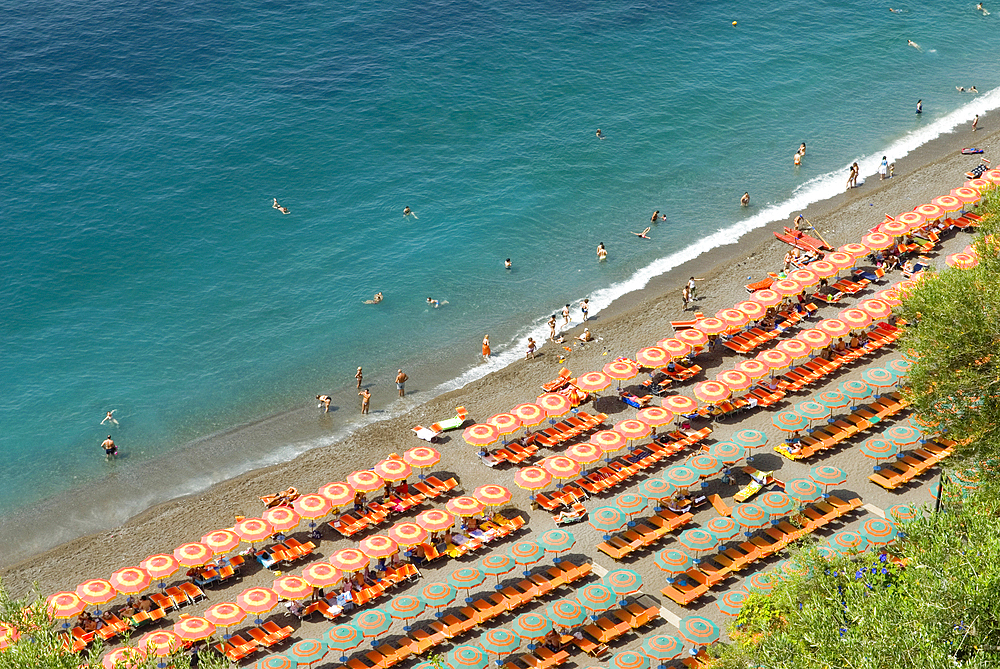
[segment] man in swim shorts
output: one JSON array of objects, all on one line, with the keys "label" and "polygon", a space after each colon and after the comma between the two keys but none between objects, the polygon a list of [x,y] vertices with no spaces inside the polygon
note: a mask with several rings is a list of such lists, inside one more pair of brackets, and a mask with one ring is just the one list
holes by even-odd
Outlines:
[{"label": "man in swim shorts", "polygon": [[369,405],[371,394],[370,389],[365,389],[357,394],[362,398],[361,412],[363,415],[369,413]]},{"label": "man in swim shorts", "polygon": [[427,303],[435,308],[439,308],[439,301],[435,299],[428,297],[427,299]]},{"label": "man in swim shorts", "polygon": [[118,453],[116,444],[115,444],[110,435],[108,435],[107,439],[102,443],[102,447],[104,448],[107,461],[117,456]]},{"label": "man in swim shorts", "polygon": [[395,379],[396,386],[399,393],[399,397],[404,397],[405,393],[405,383],[408,379],[408,376],[404,373],[402,369],[399,369],[397,376]]},{"label": "man in swim shorts", "polygon": [[584,323],[588,320],[589,306],[589,298],[585,298],[580,302],[580,307],[582,314],[582,319]]}]

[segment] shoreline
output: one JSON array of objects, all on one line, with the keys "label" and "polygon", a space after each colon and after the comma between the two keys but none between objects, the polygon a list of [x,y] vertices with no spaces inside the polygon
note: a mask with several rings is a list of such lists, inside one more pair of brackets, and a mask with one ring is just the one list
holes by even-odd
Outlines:
[{"label": "shoreline", "polygon": [[[390,402],[385,417],[362,426],[341,440],[337,435],[328,436],[330,442],[307,449],[288,462],[261,466],[187,495],[153,505],[113,529],[75,538],[54,548],[33,552],[0,567],[6,587],[14,594],[23,593],[31,580],[39,579],[44,593],[71,586],[87,577],[97,577],[218,527],[231,526],[233,514],[256,515],[261,511],[256,497],[290,485],[310,491],[355,469],[366,468],[392,451],[401,452],[419,443],[408,430],[412,425],[448,417],[457,403],[469,407],[473,419],[482,420],[521,401],[558,371],[554,347],[541,347],[535,361],[518,360],[456,389],[442,393],[411,407]],[[745,233],[737,242],[717,247],[649,280],[644,288],[626,293],[591,317],[592,330],[604,343],[571,353],[565,365],[578,374],[606,363],[600,349],[609,348],[612,355],[632,355],[637,348],[669,335],[669,321],[681,317],[680,288],[687,275],[704,276],[695,310],[709,314],[733,304],[749,274],[757,279],[778,267],[785,248],[770,232],[783,224],[779,222]],[[883,183],[869,176],[862,186],[810,205],[802,212],[835,247],[881,221],[885,213],[895,215],[920,203],[920,197],[940,195],[962,183],[961,172],[971,167],[977,156],[958,156],[956,150],[970,140],[971,134],[964,128],[940,135],[896,162],[896,177]],[[233,449],[250,436],[250,428],[282,431],[307,408],[265,417],[198,440],[228,439]],[[999,132],[990,126],[996,112],[981,116],[976,142],[995,151]],[[443,465],[457,466],[454,456],[468,448],[456,433],[442,447]],[[472,461],[472,475],[486,478],[491,471]],[[59,514],[58,505],[47,500],[50,514]],[[173,456],[190,470],[182,457]],[[516,489],[515,503],[523,500]],[[578,323],[569,332],[580,331]]]}]

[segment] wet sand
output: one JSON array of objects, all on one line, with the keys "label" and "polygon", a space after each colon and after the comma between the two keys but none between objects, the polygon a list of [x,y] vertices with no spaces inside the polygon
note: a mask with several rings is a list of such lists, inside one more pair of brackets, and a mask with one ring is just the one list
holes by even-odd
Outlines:
[{"label": "wet sand", "polygon": [[[364,427],[342,441],[305,452],[289,462],[249,472],[199,493],[156,506],[109,531],[81,538],[11,564],[9,552],[2,575],[4,587],[20,596],[36,581],[44,594],[72,588],[87,578],[102,577],[157,552],[167,552],[216,528],[232,526],[235,515],[258,516],[263,510],[257,497],[291,486],[309,492],[356,469],[366,469],[388,454],[421,445],[409,428],[453,416],[455,406],[466,406],[473,420],[482,421],[521,402],[533,400],[565,364],[575,375],[599,368],[618,355],[633,356],[636,350],[671,334],[670,321],[684,318],[679,292],[687,276],[701,276],[695,309],[709,315],[747,298],[743,286],[750,274],[755,280],[779,268],[786,248],[771,235],[781,224],[772,224],[657,278],[644,289],[622,297],[587,324],[599,340],[584,347],[574,346],[563,366],[558,361],[564,349],[545,343],[534,360],[522,360],[456,391],[437,397],[403,414]],[[896,163],[896,178],[882,182],[872,176],[860,187],[810,207],[804,214],[834,247],[857,240],[887,214],[897,215],[961,185],[979,157],[958,155],[959,150],[973,141],[967,129],[942,137]],[[755,463],[763,469],[775,469],[777,478],[788,480],[809,474],[807,468],[818,463],[836,464],[848,473],[848,482],[833,492],[843,497],[860,496],[865,503],[882,509],[900,502],[927,502],[931,476],[891,493],[867,481],[873,463],[859,454],[857,447],[869,435],[804,463],[786,461],[765,448]],[[554,527],[550,514],[531,510],[527,493],[513,484],[514,469],[507,465],[489,470],[457,431],[451,433],[437,447],[444,457],[435,472],[457,476],[466,492],[490,481],[508,486],[514,493],[513,507],[531,518],[525,531],[535,533]],[[721,623],[726,621],[711,601],[741,580],[735,578],[685,610],[659,594],[666,581],[647,550],[623,564],[644,576],[644,590],[675,616],[697,611]],[[780,440],[768,410],[754,410],[739,418],[712,423],[712,440],[722,441],[741,428],[763,429],[775,444]],[[615,568],[614,560],[592,548],[601,537],[584,522],[570,528],[578,540],[568,559],[586,559],[606,568]],[[209,603],[231,600],[246,586],[270,584],[274,574],[254,568],[237,584],[209,592]],[[792,395],[776,408],[784,408],[857,375],[870,360],[839,372],[824,383]],[[696,360],[705,370],[695,381],[713,378],[717,372],[731,367],[741,359],[723,348],[724,353],[702,354]],[[634,416],[635,410],[620,402],[609,388],[595,404],[583,408],[607,412],[611,423]],[[996,155],[1000,139],[994,115],[981,117],[974,144],[987,150],[985,156]],[[944,236],[944,248],[932,256],[935,266],[944,267],[944,257],[971,242],[971,234],[961,232]],[[352,543],[327,530],[316,556],[327,555]],[[424,571],[423,583],[446,578],[457,562],[445,560]],[[322,620],[303,624],[294,638],[316,636],[330,625]],[[737,488],[713,480],[708,490],[730,499]],[[839,305],[820,308],[818,318],[830,317],[858,299],[849,299]],[[614,502],[614,494],[587,501],[588,509]],[[884,350],[873,357],[879,364],[899,356],[898,351]],[[710,506],[698,513],[694,523],[703,523],[716,514]],[[639,640],[629,636],[612,651],[638,647]],[[641,480],[634,480],[614,492],[636,491]],[[582,653],[570,659],[581,667],[592,663]],[[421,390],[421,378],[413,373],[408,389]],[[901,279],[899,272],[889,274],[880,289]],[[690,395],[693,381],[678,387],[678,392]],[[274,612],[282,624],[292,624],[291,616]],[[460,561],[471,565],[485,551]],[[197,614],[206,604],[200,604],[184,612]],[[510,540],[489,550],[505,551]],[[657,548],[672,546],[669,538]]]}]

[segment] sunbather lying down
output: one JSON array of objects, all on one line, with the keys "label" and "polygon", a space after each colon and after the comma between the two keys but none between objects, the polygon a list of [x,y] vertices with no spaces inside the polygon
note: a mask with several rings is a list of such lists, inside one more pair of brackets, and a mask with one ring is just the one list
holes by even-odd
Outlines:
[{"label": "sunbather lying down", "polygon": [[289,505],[300,496],[300,495],[295,487],[289,487],[289,488],[274,495],[266,495],[259,498],[264,503],[266,508],[270,508]]}]

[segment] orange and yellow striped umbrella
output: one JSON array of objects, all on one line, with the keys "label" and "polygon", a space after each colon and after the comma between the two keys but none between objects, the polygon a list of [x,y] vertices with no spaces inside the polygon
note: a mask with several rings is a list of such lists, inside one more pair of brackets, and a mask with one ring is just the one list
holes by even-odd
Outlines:
[{"label": "orange and yellow striped umbrella", "polygon": [[[344,506],[353,502],[355,493],[354,489],[344,482],[331,482],[321,487],[317,492],[329,500],[334,507],[338,508]],[[408,454],[404,454],[405,460]]]},{"label": "orange and yellow striped umbrella", "polygon": [[741,391],[749,388],[752,384],[752,379],[745,373],[735,369],[722,371],[716,375],[716,381],[720,382],[729,387],[731,391]]},{"label": "orange and yellow striped umbrella", "polygon": [[301,517],[313,520],[327,516],[333,511],[333,505],[325,496],[314,493],[303,495],[294,500],[292,504],[294,510]]},{"label": "orange and yellow striped umbrella", "polygon": [[503,486],[496,484],[487,484],[476,488],[473,494],[478,501],[487,506],[499,506],[510,502],[512,496],[510,490]]},{"label": "orange and yellow striped umbrella", "polygon": [[569,447],[566,452],[566,456],[581,464],[591,464],[601,459],[604,455],[603,449],[596,445],[589,442],[580,442]]},{"label": "orange and yellow striped umbrella", "polygon": [[441,456],[439,452],[433,448],[424,446],[418,446],[406,451],[403,456],[404,460],[413,467],[422,468],[427,468],[436,465],[441,460]]},{"label": "orange and yellow striped umbrella", "polygon": [[[837,252],[850,257],[854,259],[864,257],[870,252],[866,245],[855,242],[846,244],[839,248]],[[828,257],[823,259],[828,262]],[[898,216],[896,220],[900,220]]]},{"label": "orange and yellow striped umbrella", "polygon": [[791,364],[792,359],[786,352],[776,349],[770,349],[757,354],[756,359],[767,366],[772,372],[786,368]]},{"label": "orange and yellow striped umbrella", "polygon": [[962,269],[970,269],[978,265],[979,261],[978,256],[973,254],[960,252],[947,256],[945,260],[946,264],[951,267],[956,267]]},{"label": "orange and yellow striped umbrella", "polygon": [[299,576],[295,575],[284,575],[274,580],[272,590],[281,598],[292,600],[303,599],[310,597],[313,593],[313,586]]},{"label": "orange and yellow striped umbrella", "polygon": [[788,273],[788,278],[798,283],[803,287],[808,287],[816,285],[819,283],[820,277],[810,269],[798,269]]},{"label": "orange and yellow striped umbrella", "polygon": [[774,349],[784,353],[794,360],[804,358],[810,354],[813,348],[800,339],[788,339],[779,343]]},{"label": "orange and yellow striped umbrella", "polygon": [[752,379],[759,379],[767,376],[770,370],[765,364],[755,359],[748,359],[737,364],[736,369],[744,373]]},{"label": "orange and yellow striped umbrella", "polygon": [[234,602],[219,602],[209,607],[204,614],[204,618],[218,626],[229,627],[238,624],[243,621],[246,616],[246,612]]},{"label": "orange and yellow striped umbrella", "polygon": [[377,463],[373,468],[374,472],[380,476],[384,481],[399,481],[408,477],[412,472],[411,467],[403,460],[394,458],[390,458]]},{"label": "orange and yellow striped umbrella", "polygon": [[[446,529],[454,524],[455,520],[454,516],[450,513],[441,509],[428,509],[418,514],[416,518],[416,523],[428,531],[433,532],[440,531]],[[523,472],[527,469],[542,469],[540,468],[522,468],[519,473]]]},{"label": "orange and yellow striped umbrella", "polygon": [[992,187],[993,183],[987,179],[980,178],[976,178],[967,181],[962,185],[965,187],[973,188],[981,192]]},{"label": "orange and yellow striped umbrella", "polygon": [[854,330],[863,328],[872,322],[871,316],[866,312],[860,309],[854,308],[849,308],[840,312],[838,319],[845,323]]},{"label": "orange and yellow striped umbrella", "polygon": [[59,619],[67,619],[76,616],[86,608],[86,603],[74,592],[59,592],[51,595],[46,599],[48,610],[52,617]]},{"label": "orange and yellow striped umbrella", "polygon": [[140,563],[140,567],[154,580],[164,580],[178,571],[180,566],[178,561],[173,555],[167,554],[159,554],[148,557]]},{"label": "orange and yellow striped umbrella", "polygon": [[837,274],[839,271],[838,267],[825,260],[817,260],[809,265],[809,269],[817,276],[822,279],[831,277]]},{"label": "orange and yellow striped umbrella", "polygon": [[861,310],[866,312],[874,320],[878,320],[888,318],[892,313],[891,307],[886,303],[877,299],[868,299],[861,302],[858,306]]},{"label": "orange and yellow striped umbrella", "polygon": [[222,529],[204,535],[201,539],[201,543],[209,547],[214,554],[224,554],[236,548],[240,543],[240,538],[232,530]]},{"label": "orange and yellow striped umbrella", "polygon": [[849,325],[838,319],[825,319],[818,322],[815,329],[820,330],[828,334],[832,337],[841,337],[849,335],[851,330]]},{"label": "orange and yellow striped umbrella", "polygon": [[105,603],[117,597],[118,593],[110,581],[103,579],[91,579],[80,584],[76,589],[76,594],[87,604],[97,605]]},{"label": "orange and yellow striped umbrella", "polygon": [[640,439],[649,435],[651,431],[650,426],[646,423],[640,420],[634,419],[627,419],[619,422],[614,425],[613,430],[619,432],[629,440]]},{"label": "orange and yellow striped umbrella", "polygon": [[[679,331],[674,338],[663,340],[657,344],[665,349],[673,355],[677,357],[669,347],[665,346],[663,342],[672,340],[679,341],[693,347],[699,347],[703,346],[707,343],[708,339],[705,333],[695,328],[689,328]],[[680,354],[685,356],[687,352]]]},{"label": "orange and yellow striped umbrella", "polygon": [[343,575],[341,571],[332,565],[326,562],[317,562],[309,565],[303,569],[301,577],[313,587],[322,588],[331,586],[339,582]]},{"label": "orange and yellow striped umbrella", "polygon": [[804,342],[814,349],[822,349],[831,343],[831,335],[823,330],[814,328],[802,331],[796,337]]},{"label": "orange and yellow striped umbrella", "polygon": [[498,441],[500,437],[500,432],[494,425],[485,424],[474,424],[465,429],[463,433],[463,438],[468,444],[478,446],[485,447]]},{"label": "orange and yellow striped umbrella", "polygon": [[945,212],[955,212],[963,208],[963,201],[951,194],[947,195],[943,195],[933,199],[930,204],[940,207]]},{"label": "orange and yellow striped umbrella", "polygon": [[149,574],[143,569],[139,567],[127,567],[114,572],[109,579],[109,580],[115,588],[120,594],[137,594],[147,589],[151,583],[152,580]]},{"label": "orange and yellow striped umbrella", "polygon": [[521,428],[521,421],[514,415],[510,413],[499,413],[487,419],[486,423],[497,428],[498,432],[502,435],[506,435],[515,432]]},{"label": "orange and yellow striped umbrella", "polygon": [[891,307],[900,306],[902,302],[894,287],[879,292],[875,294],[874,298],[886,303]]},{"label": "orange and yellow striped umbrella", "polygon": [[987,171],[982,174],[982,178],[988,181],[993,184],[1000,184],[1000,169],[992,169]]},{"label": "orange and yellow striped umbrella", "polygon": [[924,216],[925,220],[931,221],[936,220],[944,214],[944,209],[936,204],[924,204],[914,208],[914,211]]},{"label": "orange and yellow striped umbrella", "polygon": [[782,295],[771,289],[767,288],[755,292],[750,296],[750,300],[757,302],[766,307],[770,307],[779,304],[782,300]]},{"label": "orange and yellow striped umbrella", "polygon": [[398,545],[394,540],[387,536],[379,535],[374,535],[364,539],[359,543],[358,548],[370,558],[375,559],[387,557],[396,553],[399,549]]},{"label": "orange and yellow striped umbrella", "polygon": [[185,641],[192,642],[198,641],[209,638],[215,634],[216,630],[216,626],[204,617],[192,616],[181,620],[174,624],[173,631],[178,637]]},{"label": "orange and yellow striped umbrella", "polygon": [[580,464],[568,457],[559,455],[546,458],[542,461],[542,465],[545,470],[555,478],[560,479],[568,479],[577,476],[580,472]]},{"label": "orange and yellow striped umbrella", "polygon": [[[608,375],[601,371],[592,371],[578,377],[575,382],[576,387],[587,392],[595,392],[603,390],[612,384],[612,380]],[[541,398],[539,398],[539,404],[541,404]]]},{"label": "orange and yellow striped umbrella", "polygon": [[673,412],[677,415],[687,415],[697,410],[698,406],[697,402],[691,398],[680,395],[673,395],[662,398],[661,405],[665,408]]},{"label": "orange and yellow striped umbrella", "polygon": [[736,304],[734,308],[745,314],[748,319],[754,321],[762,319],[766,314],[766,307],[759,303],[751,300],[749,300]]},{"label": "orange and yellow striped umbrella", "polygon": [[715,314],[715,318],[719,319],[727,325],[729,330],[733,330],[738,329],[747,324],[749,320],[749,316],[739,309],[730,308],[721,310]]},{"label": "orange and yellow striped umbrella", "polygon": [[538,425],[546,419],[546,414],[537,404],[531,403],[524,403],[514,407],[511,411],[525,426],[531,426]]},{"label": "orange and yellow striped umbrella", "polygon": [[274,531],[281,532],[286,532],[293,529],[298,526],[301,521],[300,517],[293,509],[286,507],[276,507],[266,510],[262,518],[271,525]]},{"label": "orange and yellow striped umbrella", "polygon": [[370,563],[370,557],[358,548],[345,548],[332,553],[328,560],[330,564],[344,572],[355,572],[360,570]]},{"label": "orange and yellow striped umbrella", "polygon": [[166,630],[161,630],[148,633],[142,637],[136,645],[141,648],[149,655],[153,655],[159,657],[165,657],[178,651],[183,647],[183,642],[177,634],[172,631]]},{"label": "orange and yellow striped umbrella", "polygon": [[564,415],[570,411],[572,407],[570,400],[566,396],[556,393],[545,393],[536,399],[537,405],[541,407],[546,414],[551,417]]},{"label": "orange and yellow striped umbrella", "polygon": [[630,362],[620,360],[616,360],[603,366],[603,372],[612,379],[621,380],[629,379],[635,377],[638,373],[638,368]]},{"label": "orange and yellow striped umbrella", "polygon": [[956,188],[951,191],[951,195],[959,199],[964,203],[973,203],[977,202],[982,198],[981,194],[978,189],[963,186],[963,187]]},{"label": "orange and yellow striped umbrella", "polygon": [[914,211],[910,211],[899,215],[896,220],[899,223],[907,225],[910,230],[920,227],[924,222],[924,217],[920,214]]},{"label": "orange and yellow striped umbrella", "polygon": [[532,490],[536,490],[546,487],[551,481],[551,474],[543,468],[538,466],[523,467],[514,474],[514,483],[523,489]]},{"label": "orange and yellow striped umbrella", "polygon": [[428,534],[427,530],[416,523],[407,521],[398,523],[389,529],[387,535],[399,545],[404,546],[414,546],[426,541]]},{"label": "orange and yellow striped umbrella", "polygon": [[723,401],[729,397],[731,393],[730,388],[724,384],[717,381],[705,381],[695,385],[694,392],[695,397],[706,403],[717,403]]},{"label": "orange and yellow striped umbrella", "polygon": [[145,651],[137,647],[123,646],[108,652],[102,659],[102,665],[104,669],[131,669],[135,667],[141,667],[143,662],[146,657]]},{"label": "orange and yellow striped umbrella", "polygon": [[190,542],[178,547],[174,551],[174,556],[180,565],[188,567],[196,567],[204,565],[213,559],[214,555],[213,551],[207,546],[199,542]]},{"label": "orange and yellow striped umbrella", "polygon": [[273,534],[274,532],[269,523],[259,518],[248,518],[236,523],[234,530],[240,537],[243,542],[253,543],[265,540]]},{"label": "orange and yellow striped umbrella", "polygon": [[898,237],[907,234],[911,228],[907,223],[900,221],[888,221],[878,226],[878,231],[894,237]]},{"label": "orange and yellow striped umbrella", "polygon": [[636,415],[637,419],[652,427],[668,424],[674,419],[674,415],[672,411],[662,407],[651,406],[639,410]]},{"label": "orange and yellow striped umbrella", "polygon": [[612,430],[604,430],[592,434],[589,439],[589,443],[599,447],[606,453],[619,451],[627,445],[627,438],[619,432]]},{"label": "orange and yellow striped umbrella", "polygon": [[646,367],[660,367],[665,365],[670,361],[671,356],[664,348],[657,346],[651,346],[639,350],[636,354],[636,359],[638,363]]},{"label": "orange and yellow striped umbrella", "polygon": [[347,483],[357,491],[368,492],[384,487],[384,480],[373,471],[369,470],[354,471],[346,477]]},{"label": "orange and yellow striped umbrella", "polygon": [[694,326],[697,329],[708,335],[718,334],[726,332],[729,327],[725,322],[720,319],[712,317],[708,317],[697,321]]},{"label": "orange and yellow striped umbrella", "polygon": [[771,284],[770,290],[771,290],[783,296],[787,296],[796,295],[802,292],[805,288],[799,282],[789,278],[780,279]]},{"label": "orange and yellow striped umbrella", "polygon": [[[841,252],[828,253],[824,260],[832,264],[840,270],[852,268],[856,264],[857,258],[853,255]],[[889,238],[890,244],[893,241]],[[875,235],[880,233],[871,233]]]},{"label": "orange and yellow striped umbrella", "polygon": [[449,500],[446,504],[446,510],[454,515],[466,517],[476,515],[483,512],[484,504],[473,496],[464,495]]}]

